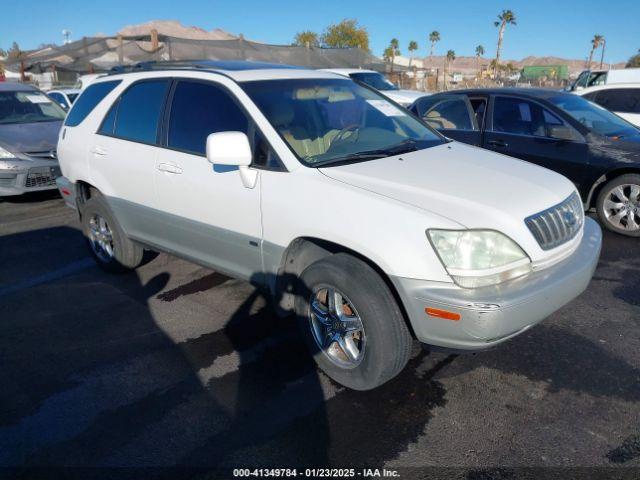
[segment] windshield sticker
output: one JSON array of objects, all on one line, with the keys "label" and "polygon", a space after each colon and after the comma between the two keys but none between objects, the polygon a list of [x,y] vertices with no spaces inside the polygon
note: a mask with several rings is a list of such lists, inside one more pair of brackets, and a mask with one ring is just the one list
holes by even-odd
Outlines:
[{"label": "windshield sticker", "polygon": [[25,97],[29,102],[36,104],[47,104],[51,103],[51,99],[50,101],[46,96],[39,94],[26,94]]},{"label": "windshield sticker", "polygon": [[390,103],[384,100],[374,100],[370,99],[366,102],[375,108],[386,116],[404,116],[404,112]]}]

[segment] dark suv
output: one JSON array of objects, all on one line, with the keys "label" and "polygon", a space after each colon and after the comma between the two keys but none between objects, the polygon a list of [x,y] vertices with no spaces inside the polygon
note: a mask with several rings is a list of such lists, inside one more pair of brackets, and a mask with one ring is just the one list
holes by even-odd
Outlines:
[{"label": "dark suv", "polygon": [[453,139],[529,161],[563,174],[574,182],[579,190],[586,209],[595,208],[603,225],[613,231],[631,236],[640,236],[640,132],[638,128],[600,106],[574,94],[542,89],[475,89],[440,93],[418,100],[409,108],[428,124]]}]

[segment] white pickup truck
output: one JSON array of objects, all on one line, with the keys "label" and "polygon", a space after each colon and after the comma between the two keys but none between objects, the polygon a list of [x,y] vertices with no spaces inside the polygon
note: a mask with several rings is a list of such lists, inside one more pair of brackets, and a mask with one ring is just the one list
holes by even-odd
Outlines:
[{"label": "white pickup truck", "polygon": [[58,153],[63,174],[57,185],[69,205],[78,209],[90,250],[99,265],[110,272],[137,268],[145,248],[165,251],[268,288],[281,312],[294,312],[317,364],[333,379],[353,389],[368,390],[388,381],[406,365],[413,339],[443,348],[470,351],[486,349],[522,333],[579,295],[587,287],[598,261],[602,234],[596,222],[585,217],[575,186],[564,177],[534,165],[446,139],[372,89],[332,73],[243,62],[147,64],[145,68],[98,78],[75,101],[59,137]]}]

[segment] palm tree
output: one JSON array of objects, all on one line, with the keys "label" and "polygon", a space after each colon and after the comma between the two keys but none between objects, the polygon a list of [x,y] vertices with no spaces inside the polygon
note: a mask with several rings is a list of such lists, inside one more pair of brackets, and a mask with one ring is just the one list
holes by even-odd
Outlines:
[{"label": "palm tree", "polygon": [[387,46],[384,51],[383,54],[383,59],[388,62],[392,62],[392,57],[393,59],[394,53],[393,49],[391,46]]},{"label": "palm tree", "polygon": [[400,55],[399,42],[396,38],[392,38],[389,45],[385,50],[383,57],[391,62],[391,72],[393,73],[395,57]]},{"label": "palm tree", "polygon": [[455,60],[456,56],[455,51],[453,50],[448,50],[446,56],[445,68],[444,77],[445,88],[446,90],[447,82],[447,76],[449,72],[449,68],[450,64],[451,63]]},{"label": "palm tree", "polygon": [[504,34],[507,24],[517,25],[516,20],[515,14],[510,10],[503,10],[501,14],[498,15],[498,20],[494,22],[494,26],[499,28],[498,40],[496,57],[496,61],[495,74],[497,75],[498,71],[498,67],[500,60],[500,55],[502,47]]},{"label": "palm tree", "polygon": [[599,47],[601,43],[604,39],[604,37],[598,34],[596,34],[591,41],[591,48],[588,59],[586,67],[588,69],[590,69],[594,52]]},{"label": "palm tree", "polygon": [[435,49],[435,45],[439,40],[440,42],[440,36],[439,32],[434,30],[434,31],[429,34],[429,41],[431,42],[430,57],[430,58],[433,57],[434,49]]},{"label": "palm tree", "polygon": [[408,45],[409,57],[409,69],[411,68],[412,60],[412,53],[418,49],[418,45],[416,41],[410,41]]},{"label": "palm tree", "polygon": [[475,49],[477,64],[478,74],[480,71],[480,60],[481,58],[485,53],[484,47],[482,45],[478,45]]},{"label": "palm tree", "polygon": [[601,40],[602,47],[601,51],[600,68],[601,70],[603,67],[603,63],[605,51],[606,44],[606,40],[603,36]]}]

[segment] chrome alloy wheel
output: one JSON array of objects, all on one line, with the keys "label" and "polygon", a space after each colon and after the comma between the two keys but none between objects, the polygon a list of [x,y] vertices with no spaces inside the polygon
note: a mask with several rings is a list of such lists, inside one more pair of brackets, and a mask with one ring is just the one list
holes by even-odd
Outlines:
[{"label": "chrome alloy wheel", "polygon": [[113,235],[111,230],[105,219],[98,214],[94,214],[89,221],[89,230],[88,234],[92,250],[101,261],[107,263],[114,257],[113,240]]},{"label": "chrome alloy wheel", "polygon": [[604,213],[606,218],[614,227],[632,232],[640,230],[640,186],[633,184],[624,184],[615,187],[607,193],[603,206]]},{"label": "chrome alloy wheel", "polygon": [[342,368],[354,368],[360,364],[364,355],[366,340],[363,324],[355,308],[345,295],[333,287],[322,286],[313,293],[310,300],[309,322],[312,333],[318,347],[334,364]]}]

